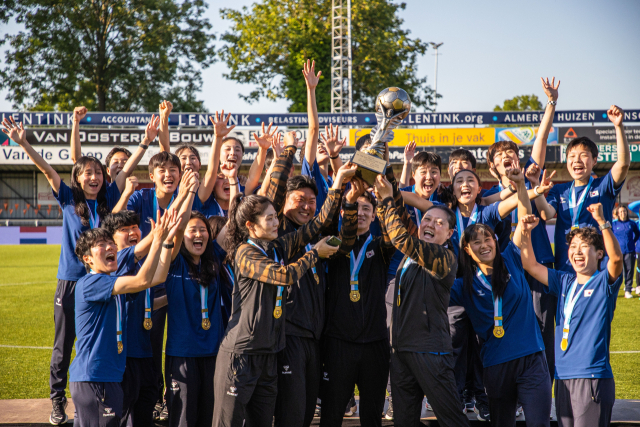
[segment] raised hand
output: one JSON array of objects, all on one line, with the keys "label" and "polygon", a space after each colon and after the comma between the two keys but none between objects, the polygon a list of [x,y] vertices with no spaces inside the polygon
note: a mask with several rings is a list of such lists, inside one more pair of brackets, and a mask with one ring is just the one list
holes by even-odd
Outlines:
[{"label": "raised hand", "polygon": [[195,172],[194,171],[190,169],[186,169],[183,173],[180,181],[179,188],[179,193],[182,197],[186,197],[187,192],[190,191],[190,182],[192,178],[192,176]]},{"label": "raised hand", "polygon": [[133,194],[133,193],[137,188],[139,184],[138,181],[137,177],[133,176],[129,176],[126,180],[125,189],[124,193],[129,194]]},{"label": "raised hand", "polygon": [[555,81],[555,77],[553,77],[551,83],[549,81],[548,76],[545,81],[545,79],[541,77],[542,86],[544,91],[547,96],[549,101],[556,101],[558,97],[558,90],[560,83],[560,79],[556,86]]},{"label": "raised hand", "polygon": [[291,145],[297,146],[298,142],[298,139],[295,131],[290,131],[286,133],[285,134],[284,139],[284,143],[285,147]]},{"label": "raised hand", "polygon": [[389,197],[393,197],[393,188],[391,184],[383,174],[378,175],[374,184],[376,197],[380,201],[381,201]]},{"label": "raised hand", "polygon": [[337,124],[334,129],[333,124],[328,125],[330,126],[325,126],[325,134],[321,134],[322,142],[327,152],[330,157],[334,157],[339,154],[342,149],[346,144],[346,137],[341,140],[339,138],[339,127]]},{"label": "raised hand", "polygon": [[238,170],[238,163],[234,162],[227,161],[221,163],[220,168],[222,173],[227,179],[236,178],[237,178]]},{"label": "raised hand", "polygon": [[522,182],[524,181],[524,175],[520,169],[519,167],[514,167],[510,168],[505,170],[505,171],[507,178],[515,183]]},{"label": "raised hand", "polygon": [[529,214],[520,219],[522,229],[525,233],[530,234],[533,229],[537,226],[539,222],[539,218],[538,217],[534,215]]},{"label": "raised hand", "polygon": [[228,126],[228,122],[230,118],[230,112],[225,119],[224,114],[224,110],[222,110],[220,114],[216,110],[215,117],[210,115],[210,120],[213,125],[215,137],[223,137],[227,135],[234,129],[236,125]]},{"label": "raised hand", "polygon": [[157,135],[158,135],[160,122],[160,117],[154,114],[149,121],[146,126],[145,131],[145,136],[149,143],[153,142]]},{"label": "raised hand", "polygon": [[317,250],[319,258],[327,258],[331,256],[337,252],[340,246],[331,246],[326,243],[330,236],[327,236],[314,245],[313,249]]},{"label": "raised hand", "polygon": [[82,106],[78,107],[75,107],[73,113],[73,122],[77,121],[78,122],[83,119],[86,115],[88,111],[86,107]]},{"label": "raised hand", "polygon": [[607,112],[607,115],[610,121],[616,126],[621,126],[623,122],[624,115],[624,111],[617,106],[616,105],[612,105]]},{"label": "raised hand", "polygon": [[157,214],[160,219],[156,225],[153,231],[154,235],[154,240],[157,239],[164,242],[168,237],[172,229],[177,225],[178,221],[178,212],[174,209],[167,209],[162,217],[160,217],[160,210]]},{"label": "raised hand", "polygon": [[351,185],[349,190],[345,196],[346,201],[352,204],[356,202],[359,197],[363,195],[367,188],[367,184],[357,177],[353,177],[351,180]]},{"label": "raised hand", "polygon": [[265,130],[265,124],[266,123],[262,122],[262,135],[260,136],[254,132],[253,135],[255,140],[260,148],[266,150],[270,147],[273,140],[277,131],[278,127],[276,126],[272,133],[271,128],[274,123],[270,123],[266,131]]},{"label": "raised hand", "polygon": [[168,120],[168,119],[173,107],[171,102],[164,100],[163,102],[159,104],[159,112],[161,119],[169,121]]},{"label": "raised hand", "polygon": [[525,174],[526,178],[530,181],[531,185],[535,187],[535,186],[539,185],[540,181],[540,168],[537,164],[533,163],[532,163],[526,171]]},{"label": "raised hand", "polygon": [[552,171],[547,177],[547,170],[544,170],[541,181],[538,187],[538,192],[541,193],[545,193],[551,189],[552,187],[553,189],[554,183],[550,180],[555,176],[556,172],[557,171]]},{"label": "raised hand", "polygon": [[404,162],[405,164],[409,164],[415,155],[416,144],[414,140],[405,146],[404,151]]},{"label": "raised hand", "polygon": [[12,140],[18,144],[23,145],[26,141],[26,132],[21,121],[18,125],[15,121],[11,115],[9,118],[5,118],[2,122],[3,129],[1,130]]},{"label": "raised hand", "polygon": [[318,71],[317,76],[315,73],[315,60],[313,61],[307,60],[303,67],[302,72],[306,82],[308,88],[311,89],[315,88],[318,84],[322,71]]},{"label": "raised hand", "polygon": [[605,222],[603,211],[603,207],[601,203],[596,203],[587,207],[587,209],[591,214],[595,221],[600,224]]},{"label": "raised hand", "polygon": [[343,184],[344,183],[349,182],[355,175],[358,165],[350,162],[346,162],[348,163],[343,164],[337,172],[336,177],[336,182],[341,180]]},{"label": "raised hand", "polygon": [[271,148],[273,149],[274,153],[274,159],[277,159],[280,155],[284,149],[284,145],[282,139],[282,135],[281,133],[277,133],[274,137],[271,143]]}]

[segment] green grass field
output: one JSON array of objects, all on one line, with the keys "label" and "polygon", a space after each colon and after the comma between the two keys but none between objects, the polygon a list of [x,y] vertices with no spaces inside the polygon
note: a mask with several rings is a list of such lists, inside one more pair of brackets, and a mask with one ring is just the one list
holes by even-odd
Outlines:
[{"label": "green grass field", "polygon": [[[0,246],[0,399],[49,398],[49,364],[54,333],[53,312],[53,302],[56,286],[56,277],[60,246],[48,245],[25,245],[21,246]],[[612,350],[611,360],[616,381],[616,397],[622,399],[637,399],[640,395],[640,374],[636,368],[640,363],[640,353],[614,353],[626,351],[640,351],[640,300],[636,297],[630,300],[625,299],[621,290],[613,324]],[[44,349],[19,347],[45,347]]]}]

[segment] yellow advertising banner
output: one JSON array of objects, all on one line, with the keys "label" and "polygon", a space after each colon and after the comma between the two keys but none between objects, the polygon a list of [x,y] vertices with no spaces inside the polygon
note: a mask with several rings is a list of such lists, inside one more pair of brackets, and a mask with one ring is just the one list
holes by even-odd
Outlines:
[{"label": "yellow advertising banner", "polygon": [[[390,146],[404,146],[414,140],[418,146],[449,146],[458,145],[462,146],[469,145],[492,145],[495,141],[495,128],[438,128],[434,129],[394,129],[394,140],[389,143]],[[358,138],[369,133],[371,129],[350,129],[350,145],[354,145]]]}]

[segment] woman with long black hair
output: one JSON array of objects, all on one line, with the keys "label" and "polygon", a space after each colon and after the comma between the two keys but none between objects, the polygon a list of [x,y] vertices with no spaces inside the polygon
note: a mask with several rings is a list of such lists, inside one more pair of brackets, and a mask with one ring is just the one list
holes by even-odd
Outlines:
[{"label": "woman with long black hair", "polygon": [[[489,402],[490,418],[493,426],[515,426],[515,413],[518,400],[523,404],[528,426],[549,426],[549,416],[551,405],[551,388],[543,341],[534,310],[531,293],[525,277],[520,254],[521,228],[520,224],[514,235],[514,242],[510,242],[501,252],[493,229],[485,224],[472,224],[465,228],[460,241],[460,269],[463,277],[456,280],[451,290],[450,306],[463,306],[469,317],[475,332],[482,343],[481,354],[484,369],[483,380]],[[509,179],[515,183],[518,197],[518,214],[520,219],[530,213],[531,207],[524,180],[524,174],[516,168],[508,171]]]},{"label": "woman with long black hair", "polygon": [[236,196],[231,205],[228,229],[228,258],[235,260],[235,278],[231,316],[216,364],[214,426],[242,426],[245,419],[248,426],[271,426],[277,397],[277,353],[283,349],[285,344],[285,288],[295,283],[321,258],[327,258],[337,251],[338,247],[329,246],[324,238],[296,262],[289,263],[289,259],[313,239],[318,232],[329,224],[340,205],[342,183],[347,174],[339,173],[320,212],[315,218],[291,233],[278,237],[278,216],[270,200],[261,196]]}]

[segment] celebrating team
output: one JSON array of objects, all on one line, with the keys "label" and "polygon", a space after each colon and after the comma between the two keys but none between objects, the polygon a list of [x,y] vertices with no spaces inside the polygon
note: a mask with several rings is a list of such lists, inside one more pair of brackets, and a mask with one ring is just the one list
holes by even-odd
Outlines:
[{"label": "celebrating team", "polygon": [[[203,179],[199,149],[186,143],[170,153],[168,125],[172,104],[164,100],[146,127],[145,137],[135,153],[115,146],[103,165],[98,159],[81,155],[78,124],[88,111],[82,106],[74,110],[71,151],[74,163],[69,186],[26,141],[23,125],[5,118],[2,130],[21,146],[46,177],[63,211],[63,238],[54,308],[55,336],[51,367],[52,425],[65,423],[67,371],[79,426],[153,426],[154,407],[165,398],[170,426],[272,426],[308,426],[319,409],[321,426],[339,426],[358,386],[361,425],[380,426],[386,395],[390,405],[385,415],[401,427],[418,425],[424,395],[439,421],[446,425],[468,426],[467,409],[496,426],[514,426],[516,409],[523,407],[528,425],[549,426],[552,381],[560,426],[608,426],[615,397],[615,386],[609,360],[611,325],[623,267],[623,255],[611,228],[612,210],[629,168],[630,154],[623,127],[623,111],[614,105],[607,112],[617,132],[617,161],[605,177],[592,176],[599,148],[587,138],[574,139],[565,149],[571,182],[554,186],[544,167],[547,138],[554,118],[559,82],[541,81],[549,101],[529,158],[521,170],[518,145],[509,141],[496,142],[488,150],[487,161],[499,184],[484,192],[473,154],[462,148],[451,153],[448,166],[451,185],[440,183],[441,158],[433,152],[415,152],[415,144],[406,146],[404,170],[399,183],[389,166],[372,187],[356,176],[356,165],[342,162],[338,154],[346,142],[332,126],[321,136],[314,92],[321,73],[308,61],[303,71],[307,86],[309,131],[299,157],[303,173],[292,176],[298,141],[293,131],[282,136],[270,125],[254,136],[259,148],[243,187],[237,174],[244,150],[223,112],[211,118],[215,137]],[[157,135],[161,151],[149,160],[149,176],[155,187],[140,189],[132,172]],[[556,216],[554,256],[544,222]],[[372,143],[368,135],[359,139],[355,148],[364,150]],[[162,376],[162,350],[167,356]],[[70,363],[75,338],[76,358]]]}]

